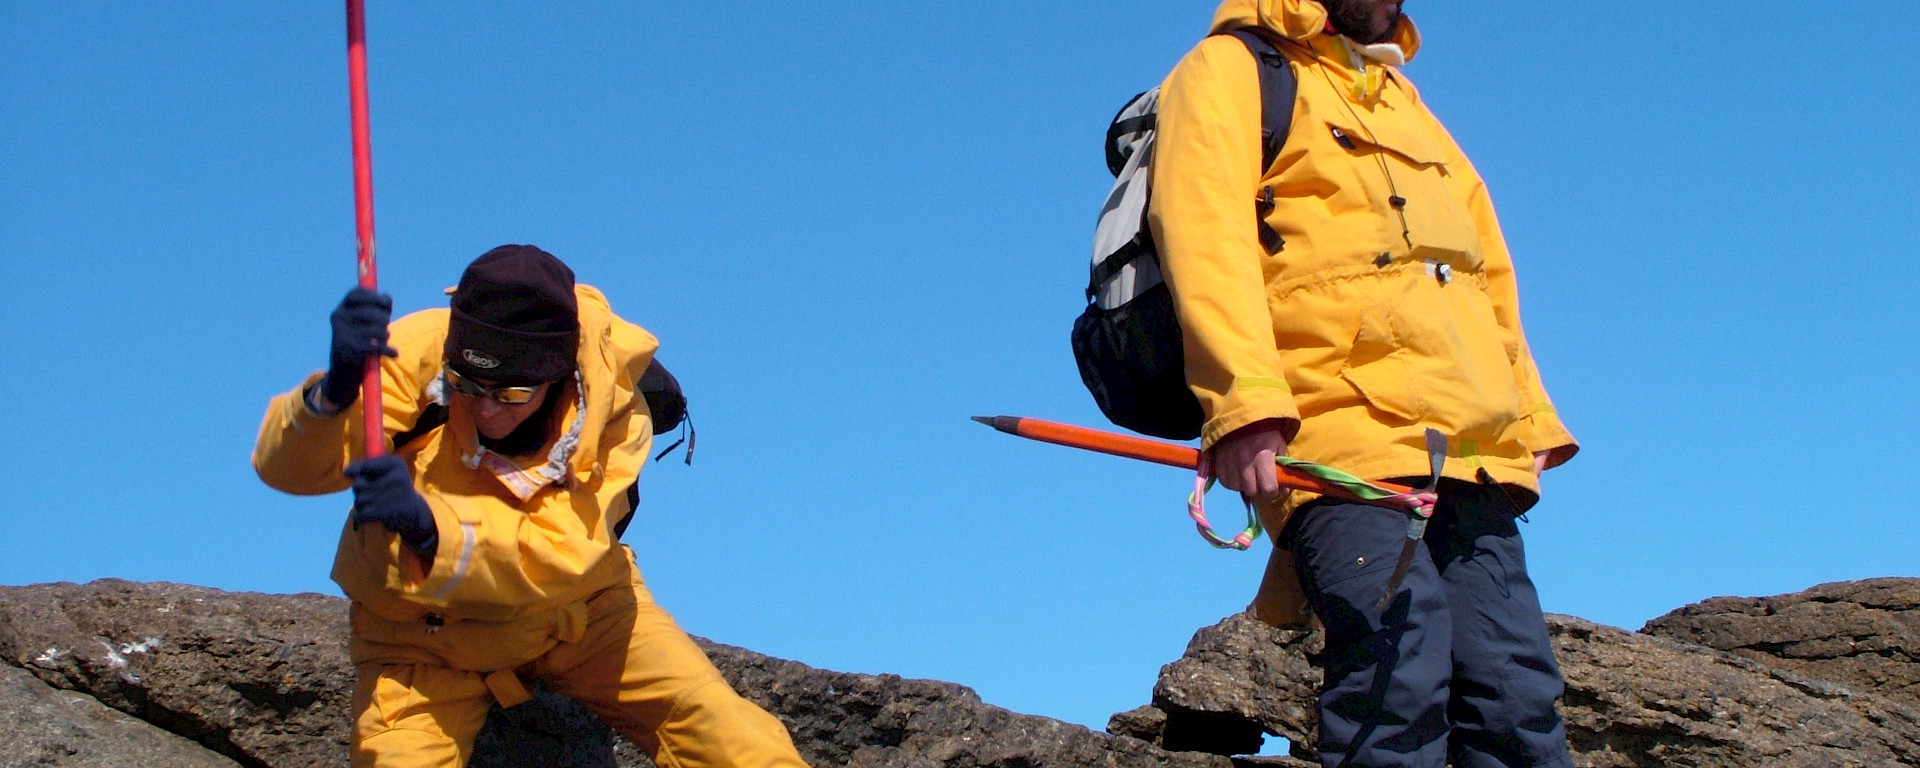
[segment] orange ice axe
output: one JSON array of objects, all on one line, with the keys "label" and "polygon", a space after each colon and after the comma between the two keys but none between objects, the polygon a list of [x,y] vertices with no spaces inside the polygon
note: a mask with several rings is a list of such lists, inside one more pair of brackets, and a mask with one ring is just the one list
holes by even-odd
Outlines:
[{"label": "orange ice axe", "polygon": [[[1038,441],[1195,471],[1199,468],[1201,452],[1191,446],[1033,418],[1004,416],[976,416],[971,419],[1002,432]],[[1300,465],[1306,462],[1276,465],[1278,481],[1282,487],[1323,494],[1355,501],[1374,502],[1378,498],[1365,498],[1331,480],[1314,475]],[[1391,493],[1412,494],[1416,489],[1389,483],[1371,483]]]},{"label": "orange ice axe", "polygon": [[[973,420],[1009,434],[1049,443],[1197,471],[1195,490],[1188,498],[1188,511],[1202,536],[1216,547],[1246,550],[1261,532],[1260,522],[1249,504],[1247,529],[1229,540],[1213,531],[1205,516],[1201,498],[1211,484],[1204,454],[1190,446],[1026,417],[1001,416],[987,417],[975,416]],[[1283,456],[1276,457],[1277,483],[1286,488],[1312,492],[1358,502],[1403,509],[1409,514],[1407,539],[1376,610],[1384,610],[1400,587],[1437,502],[1438,480],[1448,448],[1447,438],[1436,430],[1428,429],[1424,437],[1431,464],[1431,478],[1426,487],[1417,489],[1391,483],[1368,481],[1334,468]]]}]

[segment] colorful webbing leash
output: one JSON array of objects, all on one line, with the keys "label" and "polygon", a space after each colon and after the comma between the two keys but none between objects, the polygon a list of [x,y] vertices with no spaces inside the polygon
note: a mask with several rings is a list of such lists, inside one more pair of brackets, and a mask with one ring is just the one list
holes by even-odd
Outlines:
[{"label": "colorful webbing leash", "polygon": [[1189,516],[1195,523],[1199,533],[1212,546],[1222,549],[1248,550],[1252,542],[1261,535],[1263,529],[1252,503],[1246,503],[1247,526],[1242,532],[1230,539],[1221,538],[1210,524],[1204,510],[1204,495],[1217,482],[1210,474],[1210,456],[1204,452],[1199,459],[1193,492],[1187,497],[1187,508]]},{"label": "colorful webbing leash", "polygon": [[[1390,583],[1389,595],[1396,591],[1411,561],[1411,557],[1437,502],[1437,482],[1440,466],[1446,454],[1446,438],[1437,431],[1429,429],[1425,435],[1432,465],[1432,478],[1427,488],[1401,493],[1384,488],[1336,468],[1284,456],[1276,457],[1276,464],[1313,476],[1343,491],[1343,495],[1355,501],[1406,510],[1410,518],[1408,540]],[[1210,457],[1202,453],[1197,468],[1194,491],[1187,498],[1187,510],[1202,538],[1216,548],[1246,550],[1264,531],[1252,504],[1247,505],[1248,527],[1231,538],[1223,538],[1211,525],[1204,510],[1204,495],[1217,481],[1210,474]]]}]

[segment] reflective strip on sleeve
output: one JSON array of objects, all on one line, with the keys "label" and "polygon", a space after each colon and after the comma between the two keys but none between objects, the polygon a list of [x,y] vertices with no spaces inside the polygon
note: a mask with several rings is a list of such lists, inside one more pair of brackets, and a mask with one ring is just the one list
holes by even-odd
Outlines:
[{"label": "reflective strip on sleeve", "polygon": [[462,547],[453,572],[447,583],[434,595],[435,599],[444,599],[465,577],[470,566],[473,554],[477,546],[476,523],[462,523],[461,527],[462,537]]}]

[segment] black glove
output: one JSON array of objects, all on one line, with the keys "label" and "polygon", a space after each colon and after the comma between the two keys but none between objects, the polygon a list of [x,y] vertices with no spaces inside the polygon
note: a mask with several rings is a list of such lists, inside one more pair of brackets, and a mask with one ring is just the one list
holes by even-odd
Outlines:
[{"label": "black glove", "polygon": [[401,536],[406,543],[424,554],[431,554],[437,545],[437,531],[432,514],[426,502],[415,489],[405,461],[398,456],[392,454],[351,463],[344,473],[353,480],[352,487],[355,499],[352,520],[355,526],[365,523],[380,523]]},{"label": "black glove", "polygon": [[353,403],[359,396],[366,358],[375,354],[396,357],[398,352],[388,345],[388,325],[392,309],[391,297],[360,287],[356,287],[349,291],[331,315],[332,339],[328,371],[320,384],[320,391],[328,403],[337,408],[343,408]]}]

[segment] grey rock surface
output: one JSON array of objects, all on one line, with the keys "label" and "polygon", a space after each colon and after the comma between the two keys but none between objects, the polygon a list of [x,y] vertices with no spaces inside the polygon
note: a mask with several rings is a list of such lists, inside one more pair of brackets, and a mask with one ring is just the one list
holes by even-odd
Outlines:
[{"label": "grey rock surface", "polygon": [[[638,750],[622,740],[596,715],[561,695],[536,685],[531,688],[534,700],[510,709],[492,707],[486,725],[477,737],[469,768],[517,768],[521,766],[564,766],[571,768],[653,767],[653,763]],[[615,752],[620,745],[627,746],[624,762]]]},{"label": "grey rock surface", "polygon": [[[327,596],[228,593],[194,586],[107,581],[0,589],[0,744],[0,766],[302,767],[346,764],[348,698],[354,681],[346,650],[345,601]],[[1643,635],[1552,615],[1548,627],[1569,687],[1563,709],[1577,764],[1583,768],[1920,765],[1920,718],[1912,675],[1918,579],[1884,579],[1833,585],[1775,598],[1717,598],[1662,617]],[[813,765],[906,768],[1301,768],[1312,765],[1319,633],[1270,628],[1242,614],[1197,632],[1184,657],[1164,667],[1148,706],[1115,715],[1107,734],[987,705],[970,689],[950,683],[828,671],[696,639],[736,688],[783,720]],[[474,766],[540,765],[637,768],[651,765],[638,750],[569,699],[536,689],[535,702],[492,714],[475,753]],[[1226,758],[1258,749],[1263,732],[1291,739],[1293,756]]]},{"label": "grey rock surface", "polygon": [[1168,713],[1159,743],[1170,748],[1239,755],[1257,749],[1263,731],[1289,738],[1295,758],[1314,759],[1317,753],[1310,749],[1317,727],[1316,699],[1321,672],[1312,661],[1322,648],[1324,636],[1318,631],[1273,628],[1242,612],[1195,633],[1183,657],[1163,667],[1152,692],[1151,705]]},{"label": "grey rock surface", "polygon": [[[1549,615],[1549,631],[1568,686],[1563,708],[1576,765],[1586,768],[1677,766],[1875,766],[1920,765],[1920,709],[1895,699],[1773,668],[1716,650],[1599,625],[1571,617]],[[1321,645],[1317,632],[1272,629],[1242,613],[1198,632],[1183,658],[1164,667],[1150,705],[1166,714],[1157,742],[1173,747],[1227,753],[1244,750],[1248,732],[1262,730],[1290,739],[1295,759],[1312,760],[1316,718],[1311,703],[1321,675],[1313,660]],[[1152,737],[1137,724],[1151,721],[1137,710],[1117,716],[1133,734]]]},{"label": "grey rock surface", "polygon": [[190,586],[105,580],[84,585],[62,584],[0,589],[0,662],[27,670],[52,687],[88,694],[108,706],[182,736],[246,765],[343,765],[348,734],[345,716],[354,681],[346,650],[347,627],[343,601],[326,596],[230,593]]},{"label": "grey rock surface", "polygon": [[1040,768],[1044,766],[1098,766],[1116,768],[1229,768],[1231,761],[1214,755],[1167,752],[1140,740],[1104,734],[1044,717],[1018,714],[983,703],[973,690],[952,683],[825,671],[723,645],[706,644],[708,654],[738,691],[783,719],[808,761],[817,766],[928,768]]},{"label": "grey rock surface", "polygon": [[1552,616],[1548,623],[1568,687],[1563,709],[1578,766],[1596,768],[1669,766],[1877,766],[1920,765],[1920,709],[1863,691],[1774,669],[1719,651],[1604,626],[1571,617]]},{"label": "grey rock surface", "polygon": [[[346,765],[349,703],[354,678],[347,651],[346,602],[329,596],[230,593],[192,586],[105,580],[93,583],[0,587],[0,667],[22,681],[21,671],[59,695],[80,694],[250,768]],[[987,705],[970,689],[949,683],[827,671],[697,639],[734,687],[785,722],[804,757],[815,766],[927,768],[1230,768],[1232,761],[1215,755],[1169,752],[1142,741]],[[565,698],[539,690],[534,701],[509,710],[495,710],[475,747],[474,766],[541,765],[589,768],[650,766],[632,744],[616,737],[598,718]],[[96,765],[72,754],[29,765],[66,766]],[[200,768],[185,760],[142,763],[157,768]],[[57,729],[59,724],[28,719],[28,729]]]},{"label": "grey rock surface", "polygon": [[1816,678],[1847,684],[1920,707],[1920,578],[1885,578],[1820,585],[1802,592],[1772,597],[1719,597],[1681,608],[1649,622],[1642,632],[1730,652],[1765,665]]},{"label": "grey rock surface", "polygon": [[58,766],[88,766],[92,768],[146,768],[157,765],[178,768],[237,768],[237,763],[207,749],[105,705],[84,694],[55,689],[21,668],[0,664],[0,746],[0,768],[38,768]]}]

